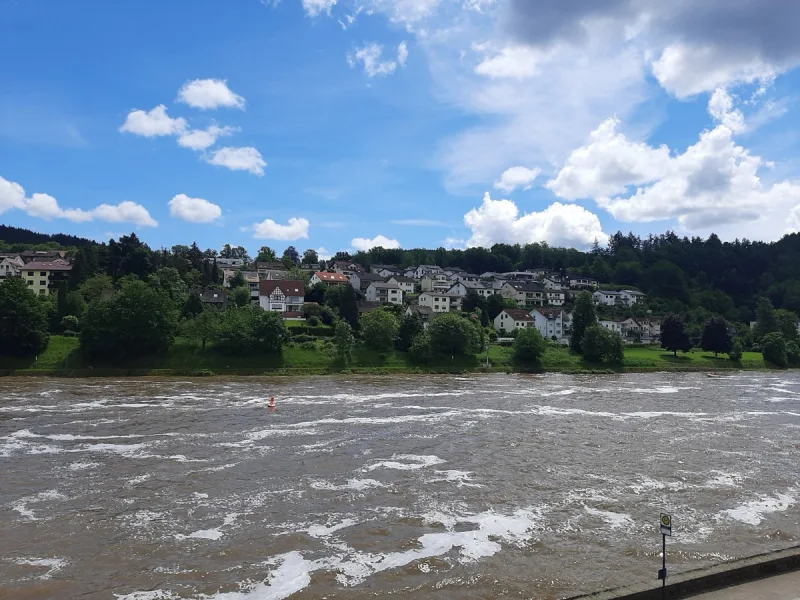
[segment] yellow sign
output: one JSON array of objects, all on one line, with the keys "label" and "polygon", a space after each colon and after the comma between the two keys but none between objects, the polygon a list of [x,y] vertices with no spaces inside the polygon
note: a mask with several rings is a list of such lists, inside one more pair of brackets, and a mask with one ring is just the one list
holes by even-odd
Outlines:
[{"label": "yellow sign", "polygon": [[667,514],[662,513],[660,517],[660,528],[661,534],[667,536],[671,536],[671,516]]}]

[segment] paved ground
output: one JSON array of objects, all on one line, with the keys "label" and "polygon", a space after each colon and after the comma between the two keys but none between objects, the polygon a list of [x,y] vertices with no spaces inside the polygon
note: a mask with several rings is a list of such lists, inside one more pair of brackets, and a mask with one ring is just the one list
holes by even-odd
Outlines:
[{"label": "paved ground", "polygon": [[800,571],[799,571],[766,579],[693,597],[694,600],[800,600]]}]

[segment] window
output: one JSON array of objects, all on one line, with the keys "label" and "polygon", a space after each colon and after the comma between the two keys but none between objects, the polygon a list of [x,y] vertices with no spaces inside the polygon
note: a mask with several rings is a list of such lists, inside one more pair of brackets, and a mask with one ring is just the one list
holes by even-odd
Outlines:
[{"label": "window", "polygon": [[27,274],[29,276],[34,276],[34,272],[32,271],[28,271]]},{"label": "window", "polygon": [[46,294],[46,290],[44,289],[40,289],[39,291],[39,295],[44,295]]},{"label": "window", "polygon": [[28,280],[27,283],[30,287],[31,286],[33,285],[33,281],[32,280]]},{"label": "window", "polygon": [[44,286],[47,285],[47,281],[45,280],[40,280],[40,285]]}]

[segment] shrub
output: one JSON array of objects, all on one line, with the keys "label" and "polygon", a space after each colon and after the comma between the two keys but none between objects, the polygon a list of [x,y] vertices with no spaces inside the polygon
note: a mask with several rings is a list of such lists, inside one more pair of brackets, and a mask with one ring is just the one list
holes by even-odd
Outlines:
[{"label": "shrub", "polygon": [[431,361],[433,353],[430,336],[425,331],[416,335],[412,341],[409,353],[413,361],[422,364],[427,364]]},{"label": "shrub", "polygon": [[514,358],[517,363],[521,365],[531,366],[539,363],[545,350],[545,342],[538,330],[532,327],[520,330],[514,342]]},{"label": "shrub", "polygon": [[308,318],[307,322],[310,327],[316,327],[320,326],[321,322],[320,318],[316,316],[310,316],[312,317]]},{"label": "shrub", "polygon": [[789,341],[786,345],[786,351],[787,361],[790,366],[796,366],[800,365],[800,348],[797,343],[793,341]]},{"label": "shrub", "polygon": [[782,334],[773,332],[765,335],[762,339],[762,353],[764,360],[780,368],[786,368],[788,364],[785,339]]},{"label": "shrub", "polygon": [[743,354],[743,345],[741,341],[737,337],[732,343],[731,348],[728,354],[731,361],[736,362],[740,362],[742,358]]},{"label": "shrub", "polygon": [[624,357],[624,353],[622,341],[619,335],[608,330],[598,325],[593,325],[586,328],[581,344],[584,359],[589,362],[608,362],[621,363]]}]

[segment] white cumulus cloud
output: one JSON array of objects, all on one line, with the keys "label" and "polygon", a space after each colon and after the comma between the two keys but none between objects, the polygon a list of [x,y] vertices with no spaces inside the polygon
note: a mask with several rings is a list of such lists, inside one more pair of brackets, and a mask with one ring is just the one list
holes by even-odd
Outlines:
[{"label": "white cumulus cloud", "polygon": [[11,209],[22,209],[25,205],[25,195],[24,188],[17,183],[9,181],[0,176],[0,215]]},{"label": "white cumulus cloud", "polygon": [[146,208],[139,204],[129,201],[124,201],[116,205],[102,204],[91,211],[92,219],[116,223],[127,222],[142,226],[157,226],[157,222],[152,218]]},{"label": "white cumulus cloud", "polygon": [[243,109],[245,105],[245,99],[229,89],[225,80],[215,79],[197,79],[185,83],[178,92],[178,100],[191,106],[203,110],[224,107]]},{"label": "white cumulus cloud", "polygon": [[168,116],[166,106],[162,104],[157,106],[148,112],[141,110],[133,110],[128,114],[124,123],[120,128],[120,132],[125,132],[146,137],[169,136],[182,134],[186,130],[187,124],[185,119],[181,118],[172,118]]},{"label": "white cumulus cloud", "polygon": [[317,16],[323,12],[330,15],[332,8],[337,4],[337,0],[302,0],[302,5],[307,15],[311,17]]},{"label": "white cumulus cloud", "polygon": [[508,169],[502,173],[500,179],[494,183],[494,188],[504,191],[508,193],[512,192],[520,186],[525,190],[529,190],[535,180],[542,171],[537,168],[531,169],[520,166],[516,166]]},{"label": "white cumulus cloud", "polygon": [[347,61],[351,68],[355,68],[359,62],[363,64],[364,72],[370,77],[391,75],[398,67],[396,62],[389,60],[385,61],[381,60],[383,51],[383,46],[375,42],[372,42],[363,46],[347,56]]},{"label": "white cumulus cloud", "polygon": [[[545,54],[533,48],[517,45],[506,47],[491,56],[486,56],[475,68],[475,73],[487,77],[500,79],[504,78],[522,80],[534,77],[539,71],[539,64],[546,58]],[[474,49],[480,50],[482,46],[475,46]]]},{"label": "white cumulus cloud", "polygon": [[171,216],[192,223],[209,223],[221,217],[222,211],[218,205],[201,198],[193,198],[183,194],[178,194],[171,199],[168,204]]},{"label": "white cumulus cloud", "polygon": [[268,165],[263,159],[259,151],[252,147],[224,147],[215,151],[211,154],[205,157],[206,162],[213,165],[226,167],[231,170],[238,170],[247,171],[261,177],[264,173],[264,168]]},{"label": "white cumulus cloud", "polygon": [[728,92],[723,88],[717,88],[711,96],[708,105],[708,111],[713,118],[727,127],[735,133],[742,132],[745,128],[744,116],[740,110],[734,108],[734,103],[732,98]]},{"label": "white cumulus cloud", "polygon": [[258,239],[291,240],[304,239],[308,238],[309,228],[309,221],[304,218],[294,218],[289,218],[287,226],[276,223],[273,219],[267,219],[253,226],[254,234],[254,238]]},{"label": "white cumulus cloud", "polygon": [[367,238],[354,238],[351,242],[351,246],[356,249],[362,251],[368,251],[376,247],[381,247],[387,249],[400,249],[400,243],[395,239],[391,239],[382,235],[378,235],[371,239]]},{"label": "white cumulus cloud", "polygon": [[540,212],[534,212],[520,215],[518,207],[513,201],[505,199],[493,200],[487,192],[480,207],[471,209],[464,217],[464,224],[473,232],[466,246],[489,247],[496,243],[523,244],[543,241],[555,246],[586,248],[596,240],[604,240],[608,237],[603,231],[598,216],[580,206],[555,203]]},{"label": "white cumulus cloud", "polygon": [[228,136],[238,130],[235,128],[226,126],[222,128],[216,125],[212,125],[205,129],[187,131],[181,134],[178,140],[180,146],[194,150],[204,150],[215,144],[218,138],[222,136]]},{"label": "white cumulus cloud", "polygon": [[401,67],[405,67],[407,62],[408,56],[408,50],[407,43],[404,41],[399,44],[397,54],[397,62]]}]

